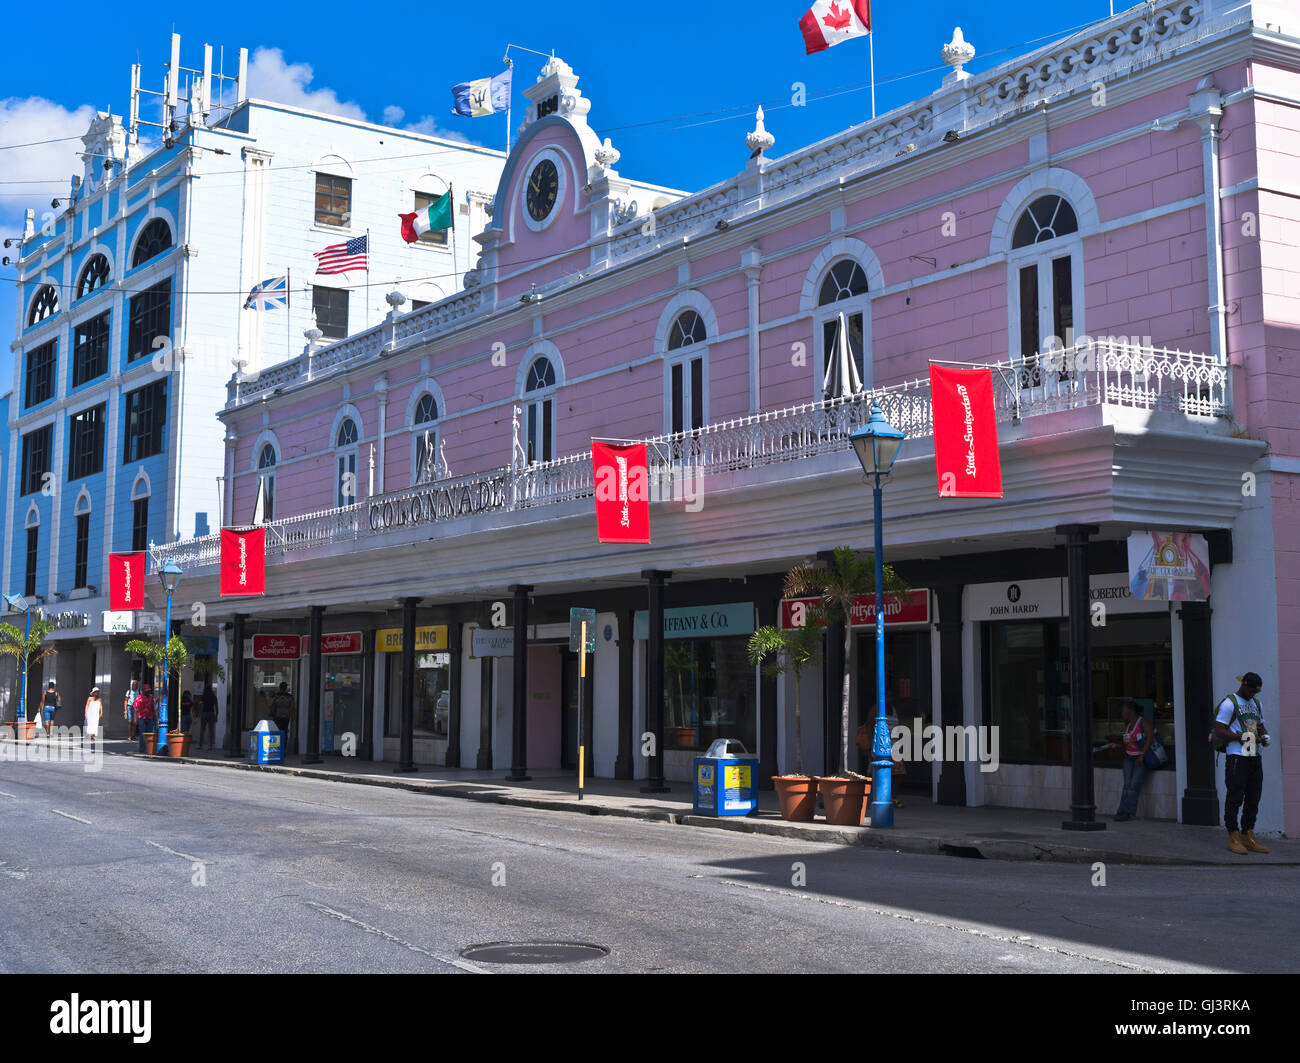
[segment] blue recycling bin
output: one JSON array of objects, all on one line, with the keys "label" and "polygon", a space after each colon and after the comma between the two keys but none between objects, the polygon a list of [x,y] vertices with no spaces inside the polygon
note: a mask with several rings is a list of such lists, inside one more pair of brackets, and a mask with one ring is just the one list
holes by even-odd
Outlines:
[{"label": "blue recycling bin", "polygon": [[694,813],[719,817],[749,815],[757,810],[758,756],[747,754],[742,742],[734,739],[719,739],[713,742],[705,755],[694,759],[694,792],[693,809]]},{"label": "blue recycling bin", "polygon": [[261,720],[248,736],[248,750],[247,759],[249,763],[262,765],[283,764],[285,751],[284,747],[283,734],[271,720]]}]

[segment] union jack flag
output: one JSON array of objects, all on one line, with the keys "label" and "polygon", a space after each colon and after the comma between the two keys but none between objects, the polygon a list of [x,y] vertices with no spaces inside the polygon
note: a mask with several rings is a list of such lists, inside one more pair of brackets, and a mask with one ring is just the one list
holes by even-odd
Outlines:
[{"label": "union jack flag", "polygon": [[289,299],[288,280],[287,275],[261,282],[252,289],[244,305],[244,309],[265,310],[280,308],[287,308]]},{"label": "union jack flag", "polygon": [[361,236],[342,243],[329,246],[313,255],[318,259],[317,274],[339,274],[354,270],[367,270],[367,236]]}]

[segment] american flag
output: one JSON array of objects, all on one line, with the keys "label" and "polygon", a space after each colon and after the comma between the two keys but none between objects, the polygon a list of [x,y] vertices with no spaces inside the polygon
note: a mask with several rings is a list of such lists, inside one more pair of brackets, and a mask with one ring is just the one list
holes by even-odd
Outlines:
[{"label": "american flag", "polygon": [[356,269],[367,270],[367,236],[361,236],[342,243],[329,246],[313,255],[318,259],[317,274],[340,274]]}]

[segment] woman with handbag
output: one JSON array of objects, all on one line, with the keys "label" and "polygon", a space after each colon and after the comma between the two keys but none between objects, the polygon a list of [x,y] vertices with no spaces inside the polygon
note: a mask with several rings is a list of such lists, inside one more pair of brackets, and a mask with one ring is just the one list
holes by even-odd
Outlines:
[{"label": "woman with handbag", "polygon": [[[1155,737],[1154,727],[1145,718],[1140,707],[1130,699],[1124,705],[1122,710],[1124,725],[1122,747],[1124,751],[1123,772],[1124,786],[1118,810],[1113,819],[1118,822],[1128,821],[1135,817],[1141,790],[1150,769],[1146,759]],[[1118,747],[1122,744],[1113,738],[1109,744]]]}]

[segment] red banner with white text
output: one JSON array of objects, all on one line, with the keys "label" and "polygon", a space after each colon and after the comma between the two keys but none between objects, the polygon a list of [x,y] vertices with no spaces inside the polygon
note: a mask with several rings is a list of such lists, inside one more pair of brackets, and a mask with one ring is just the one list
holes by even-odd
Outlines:
[{"label": "red banner with white text", "polygon": [[592,440],[592,449],[598,541],[602,543],[633,543],[648,544],[650,540],[648,463],[646,444],[617,445]]},{"label": "red banner with white text", "polygon": [[244,531],[221,529],[220,595],[224,597],[249,596],[265,594],[265,528],[256,528]]},{"label": "red banner with white text", "polygon": [[145,552],[133,552],[131,553],[111,553],[109,583],[111,611],[139,610],[144,608]]},{"label": "red banner with white text", "polygon": [[930,373],[937,481],[940,497],[1003,498],[991,368],[958,368],[930,365]]}]

